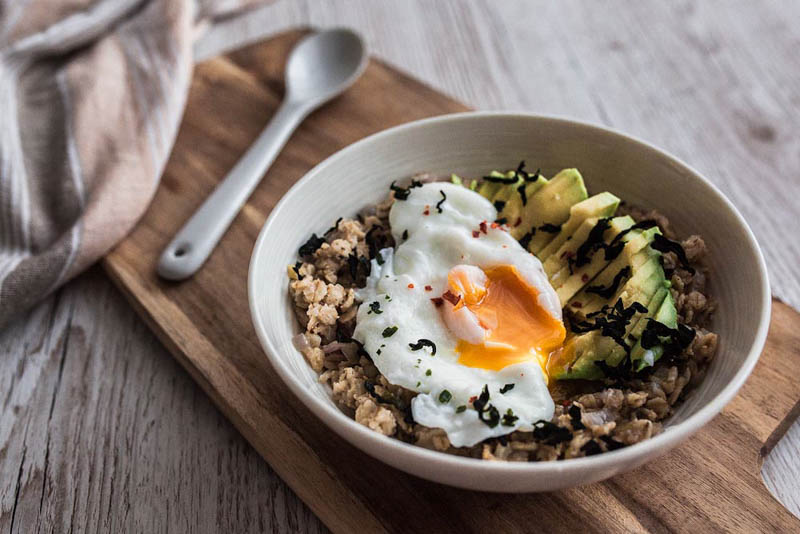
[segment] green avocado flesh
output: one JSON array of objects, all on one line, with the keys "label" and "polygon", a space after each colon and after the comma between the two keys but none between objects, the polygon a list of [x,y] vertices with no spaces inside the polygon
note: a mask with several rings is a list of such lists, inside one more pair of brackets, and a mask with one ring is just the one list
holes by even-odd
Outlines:
[{"label": "green avocado flesh", "polygon": [[[567,258],[573,256],[586,238],[583,234],[589,225],[589,233],[600,222],[595,219],[587,219],[583,224],[573,239],[566,241],[562,247],[545,262],[545,270],[561,302],[562,307],[579,291],[593,280],[598,273],[605,268],[608,264],[602,251],[592,254],[588,263],[581,266],[571,266]],[[608,229],[603,233],[602,244],[609,244],[617,235],[634,225],[634,220],[628,216],[611,218]]]},{"label": "green avocado flesh", "polygon": [[540,258],[547,258],[557,251],[574,233],[585,220],[593,217],[598,218],[609,217],[614,214],[620,202],[619,198],[609,193],[605,192],[593,196],[575,204],[570,208],[568,220],[562,226],[561,230],[549,243],[535,254]]},{"label": "green avocado flesh", "polygon": [[[663,354],[664,350],[663,346],[658,345],[649,349],[644,349],[641,345],[641,340],[639,339],[634,347],[631,351],[631,361],[634,362],[634,368],[638,371],[648,366],[652,366]],[[677,313],[674,301],[668,289],[665,297],[661,303],[653,319],[671,328],[677,328]],[[642,330],[647,325],[643,325]],[[641,338],[641,331],[639,336]]]},{"label": "green avocado flesh", "polygon": [[569,330],[563,347],[551,355],[547,372],[556,379],[603,379],[604,371],[595,361],[615,368],[629,353],[635,369],[640,370],[655,363],[664,352],[660,345],[646,349],[642,348],[640,339],[649,320],[656,320],[672,328],[677,328],[677,313],[660,260],[661,253],[650,247],[655,235],[661,233],[657,227],[631,229],[635,222],[630,216],[614,216],[621,200],[610,192],[602,192],[589,197],[582,177],[577,169],[564,169],[549,180],[523,171],[491,172],[490,178],[471,186],[498,208],[498,219],[506,223],[512,236],[519,240],[542,261],[543,268],[573,324],[592,324],[619,303],[626,309],[637,304],[647,310],[631,309],[622,339],[626,345],[597,329],[576,333]]},{"label": "green avocado flesh", "polygon": [[[570,208],[575,204],[587,199],[587,192],[580,173],[574,169],[565,169],[549,180],[539,175],[533,180],[534,175],[525,173],[529,181],[522,177],[512,183],[501,183],[484,180],[476,189],[480,194],[502,208],[498,210],[498,219],[506,219],[511,235],[518,239],[529,233],[533,233],[528,250],[533,252],[544,247],[556,234],[540,230],[543,225],[560,226],[570,217]],[[517,174],[513,171],[502,173],[493,170],[489,177],[509,180]]]}]

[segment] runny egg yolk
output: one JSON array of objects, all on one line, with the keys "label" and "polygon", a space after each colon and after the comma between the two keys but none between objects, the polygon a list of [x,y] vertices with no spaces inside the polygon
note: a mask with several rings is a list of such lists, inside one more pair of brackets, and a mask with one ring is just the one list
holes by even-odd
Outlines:
[{"label": "runny egg yolk", "polygon": [[485,280],[475,280],[462,270],[453,269],[448,275],[448,283],[451,291],[461,297],[453,309],[465,307],[475,316],[484,333],[484,342],[479,345],[460,339],[456,348],[460,363],[466,366],[498,371],[507,366],[536,358],[544,370],[548,354],[562,345],[566,335],[563,323],[538,304],[539,291],[522,279],[516,267],[511,265],[502,265],[484,269]]}]

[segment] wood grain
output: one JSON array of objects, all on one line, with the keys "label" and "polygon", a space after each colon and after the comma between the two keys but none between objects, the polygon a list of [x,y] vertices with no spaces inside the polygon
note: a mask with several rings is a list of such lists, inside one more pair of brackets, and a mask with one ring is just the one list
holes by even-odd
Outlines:
[{"label": "wood grain", "polygon": [[[201,272],[190,280],[176,285],[159,280],[154,271],[159,251],[261,129],[277,105],[281,89],[279,64],[300,34],[296,31],[204,64],[196,70],[184,122],[157,196],[137,229],[104,260],[104,267],[166,345],[240,431],[328,527],[335,531],[480,530],[495,528],[519,532],[534,521],[546,530],[581,528],[636,530],[665,530],[690,528],[790,530],[800,525],[768,492],[757,474],[766,443],[798,401],[796,377],[800,372],[800,354],[797,350],[799,315],[777,302],[769,347],[753,376],[735,401],[698,435],[663,459],[608,482],[546,495],[492,495],[446,488],[408,476],[370,459],[328,431],[288,392],[265,360],[250,324],[246,295],[246,274],[251,246],[269,210],[291,184],[319,160],[358,138],[400,122],[460,109],[464,107],[379,62],[372,62],[361,80],[347,94],[310,118],[291,140]],[[238,124],[234,132],[224,124]]]},{"label": "wood grain", "polygon": [[314,515],[289,490],[179,366],[164,353],[164,349],[98,268],[92,270],[4,331],[0,344],[0,493],[0,533],[65,532],[326,532]]}]

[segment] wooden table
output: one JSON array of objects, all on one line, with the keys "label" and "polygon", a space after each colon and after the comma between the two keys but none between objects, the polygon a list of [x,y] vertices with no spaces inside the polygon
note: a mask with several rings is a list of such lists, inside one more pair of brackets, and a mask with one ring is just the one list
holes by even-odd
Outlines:
[{"label": "wooden table", "polygon": [[[751,2],[611,3],[581,2],[321,2],[285,0],[212,28],[196,46],[198,59],[298,24],[353,26],[364,33],[374,53],[479,109],[520,109],[593,121],[638,135],[674,153],[717,183],[742,211],[765,249],[775,295],[800,307],[800,242],[795,232],[800,202],[800,135],[795,127],[800,116],[799,2]],[[166,352],[98,269],[92,269],[54,294],[0,334],[0,531],[179,531],[202,532],[321,531],[326,530],[238,434]],[[768,485],[796,515],[800,515],[800,424],[796,424],[768,458],[763,473]]]}]

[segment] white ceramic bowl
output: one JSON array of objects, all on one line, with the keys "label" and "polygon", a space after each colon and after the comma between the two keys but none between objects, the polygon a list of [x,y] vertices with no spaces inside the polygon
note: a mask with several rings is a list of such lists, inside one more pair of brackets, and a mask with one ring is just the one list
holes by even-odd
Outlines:
[{"label": "white ceramic bowl", "polygon": [[[315,167],[289,191],[271,213],[254,247],[249,274],[249,299],[254,326],[271,364],[297,397],[331,429],[363,451],[399,469],[430,480],[470,489],[510,492],[548,491],[601,480],[656,459],[710,421],[734,396],[754,367],[767,335],[771,304],[766,267],[754,236],[737,210],[715,187],[688,166],[656,148],[618,132],[568,120],[512,113],[463,113],[414,122],[380,132],[343,149]],[[478,177],[495,168],[513,168],[522,159],[548,176],[567,166],[579,168],[591,193],[607,190],[634,204],[655,207],[668,216],[678,234],[702,233],[710,251],[713,268],[712,290],[720,305],[713,326],[720,336],[720,347],[705,379],[670,418],[663,433],[645,442],[596,456],[555,462],[529,463],[489,462],[443,454],[384,437],[355,422],[336,407],[327,390],[290,340],[299,331],[287,292],[286,266],[295,262],[297,249],[312,232],[321,233],[340,216],[349,216],[387,196],[389,183],[421,171]]]}]

